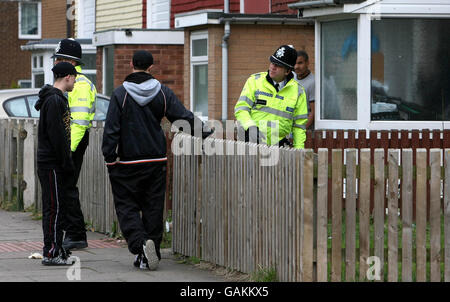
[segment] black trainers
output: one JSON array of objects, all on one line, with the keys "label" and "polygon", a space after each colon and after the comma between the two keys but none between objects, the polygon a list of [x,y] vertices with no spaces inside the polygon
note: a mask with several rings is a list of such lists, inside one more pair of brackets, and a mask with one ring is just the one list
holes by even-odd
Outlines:
[{"label": "black trainers", "polygon": [[86,240],[75,241],[68,237],[66,237],[63,242],[63,248],[67,250],[74,250],[86,248],[88,247],[88,244]]},{"label": "black trainers", "polygon": [[143,247],[144,255],[147,261],[147,265],[149,270],[156,270],[159,264],[159,258],[158,258],[153,240],[149,239],[144,243]]},{"label": "black trainers", "polygon": [[56,266],[73,265],[74,263],[75,262],[71,259],[60,254],[56,257],[51,258],[49,257],[44,257],[42,261],[42,264],[48,266]]}]

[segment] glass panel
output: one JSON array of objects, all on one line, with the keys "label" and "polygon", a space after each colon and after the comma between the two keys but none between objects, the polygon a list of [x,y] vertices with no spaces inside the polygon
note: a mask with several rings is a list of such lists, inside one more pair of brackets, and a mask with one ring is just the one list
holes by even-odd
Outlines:
[{"label": "glass panel", "polygon": [[33,58],[33,68],[35,68],[36,70],[37,66],[37,58],[35,55]]},{"label": "glass panel", "polygon": [[104,81],[104,85],[105,89],[104,94],[110,97],[114,89],[114,49],[112,46],[108,46],[104,48],[105,50],[104,54],[105,56],[104,64],[105,62],[104,71],[105,74],[103,75]]},{"label": "glass panel", "polygon": [[36,3],[21,3],[21,34],[24,35],[37,35],[38,33],[38,4]]},{"label": "glass panel", "polygon": [[19,81],[19,84],[20,88],[31,88],[31,81],[29,80],[21,80],[23,81]]},{"label": "glass panel", "polygon": [[201,112],[201,116],[208,116],[208,67],[205,63],[205,65],[193,65],[193,72],[194,76],[193,81],[194,113]]},{"label": "glass panel", "polygon": [[39,116],[39,111],[37,111],[34,107],[39,98],[38,95],[29,95],[31,96],[27,96],[27,98],[30,110],[31,116],[32,117],[38,118]]},{"label": "glass panel", "polygon": [[14,117],[29,117],[24,97],[23,97],[15,99],[9,100],[4,103],[4,108],[8,115]]},{"label": "glass panel", "polygon": [[94,120],[100,120],[102,121],[106,119],[106,116],[109,104],[109,100],[101,97],[97,97],[96,110]]},{"label": "glass panel", "polygon": [[372,21],[372,97],[371,114],[372,120],[410,120],[414,121],[423,120],[435,121],[450,120],[450,53],[450,20],[426,19],[384,19]]},{"label": "glass panel", "polygon": [[96,68],[96,54],[83,54],[82,57],[82,63],[83,61],[84,65],[82,65],[83,70],[84,69],[91,69],[95,70]]},{"label": "glass panel", "polygon": [[357,120],[357,24],[356,20],[345,20],[341,21],[326,22],[322,23],[322,36],[321,71],[321,107],[320,115],[322,119],[347,120]]},{"label": "glass panel", "polygon": [[39,67],[42,68],[43,66],[43,56],[39,56]]},{"label": "glass panel", "polygon": [[34,82],[35,88],[42,88],[40,87],[44,86],[45,78],[44,79],[44,74],[36,74],[32,75],[34,76]]},{"label": "glass panel", "polygon": [[192,43],[193,45],[192,56],[207,56],[207,39],[196,39],[198,40],[193,40]]}]

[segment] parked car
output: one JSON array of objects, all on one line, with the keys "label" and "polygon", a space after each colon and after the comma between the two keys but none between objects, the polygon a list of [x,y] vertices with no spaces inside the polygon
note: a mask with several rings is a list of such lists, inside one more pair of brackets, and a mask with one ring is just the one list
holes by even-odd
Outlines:
[{"label": "parked car", "polygon": [[[0,90],[0,118],[16,117],[33,118],[39,118],[39,112],[35,110],[34,106],[38,99],[38,94],[40,89],[9,89],[5,90]],[[101,121],[105,120],[109,104],[109,98],[106,96],[101,94],[97,94],[96,112],[94,120]]]}]

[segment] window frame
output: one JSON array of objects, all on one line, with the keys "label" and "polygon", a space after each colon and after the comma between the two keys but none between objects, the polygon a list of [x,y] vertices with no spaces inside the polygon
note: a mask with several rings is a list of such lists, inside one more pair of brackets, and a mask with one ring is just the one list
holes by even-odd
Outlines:
[{"label": "window frame", "polygon": [[[366,33],[371,33],[372,25],[372,20],[381,17],[362,13],[354,15],[348,14],[318,17],[315,21],[315,60],[316,66],[315,70],[316,92],[316,108],[320,108],[315,113],[315,129],[320,130],[331,129],[329,130],[345,129],[385,130],[400,129],[404,130],[425,129],[437,129],[439,130],[450,129],[450,121],[395,121],[371,120],[371,105],[372,101],[371,90],[372,69],[371,66],[372,61],[371,56],[371,36]],[[320,118],[321,94],[321,26],[323,22],[335,21],[352,19],[357,18],[357,37],[358,41],[357,62],[357,118],[355,121],[342,120],[326,120]],[[447,16],[435,15],[387,14],[382,14],[381,18],[395,18],[402,19],[407,18],[430,19],[434,18],[439,19],[447,19]]]},{"label": "window frame", "polygon": [[[190,110],[196,114],[194,111],[194,66],[204,65],[208,66],[209,42],[208,31],[202,30],[200,31],[191,32],[190,39]],[[207,56],[193,56],[193,42],[196,40],[201,40],[206,38],[207,42]],[[197,116],[204,121],[208,121],[209,109],[208,105],[208,112],[206,116],[203,115]],[[209,68],[208,71],[209,73]]]},{"label": "window frame", "polygon": [[[19,2],[18,9],[18,38],[21,39],[41,39],[42,33],[42,3],[40,2],[34,1],[31,1],[27,2]],[[22,4],[37,4],[38,12],[37,16],[38,20],[37,21],[38,29],[38,33],[34,35],[22,34],[21,30],[22,28],[22,24],[21,20],[22,14]]]},{"label": "window frame", "polygon": [[[111,92],[111,95],[114,89],[114,71],[115,73],[114,63],[115,49],[114,45],[107,45],[103,47],[102,52],[102,94],[106,95],[106,96],[110,97],[111,96],[106,93],[107,85],[107,80],[111,80],[111,78],[113,82],[112,85],[113,88]],[[108,64],[106,56],[106,52],[107,48],[110,52],[111,50],[113,64],[112,65],[113,70],[112,75],[109,73],[107,73],[106,65]],[[98,84],[98,80],[97,78],[97,82]]]},{"label": "window frame", "polygon": [[[28,97],[34,95],[32,94],[28,95],[23,95],[9,98],[3,102],[2,106],[4,110],[9,117],[18,118],[33,118],[31,113],[30,106],[28,99]],[[25,104],[28,116],[18,116],[12,115],[11,111],[8,109],[7,109],[6,105],[11,102],[13,102],[20,99],[23,99]]]},{"label": "window frame", "polygon": [[[97,72],[96,68],[94,69],[84,69],[83,67],[82,72],[84,73],[82,74],[93,75],[97,76]],[[83,56],[86,55],[95,55],[96,58],[97,54],[96,50],[83,50]],[[97,84],[98,80],[96,77],[96,83],[94,84]]]}]

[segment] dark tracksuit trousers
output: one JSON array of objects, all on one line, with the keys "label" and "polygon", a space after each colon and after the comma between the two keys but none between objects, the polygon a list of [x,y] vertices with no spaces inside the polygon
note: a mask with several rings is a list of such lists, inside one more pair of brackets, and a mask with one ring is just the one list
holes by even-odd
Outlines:
[{"label": "dark tracksuit trousers", "polygon": [[68,237],[75,241],[86,241],[86,233],[84,217],[81,208],[79,196],[79,191],[77,185],[83,161],[84,155],[89,143],[89,131],[86,131],[76,150],[71,154],[75,169],[75,173],[66,179],[66,193],[67,211],[66,216],[67,220],[66,231],[66,237]]},{"label": "dark tracksuit trousers", "polygon": [[161,260],[160,249],[163,233],[163,215],[166,184],[166,162],[155,162],[153,163],[125,164],[116,164],[113,166],[108,166],[109,175],[113,194],[116,212],[119,222],[120,228],[127,242],[129,250],[132,254],[138,254],[143,252],[143,245],[147,239],[151,239],[154,241],[157,254]]},{"label": "dark tracksuit trousers", "polygon": [[53,169],[38,169],[38,175],[42,189],[42,223],[44,238],[43,256],[52,258],[57,257],[62,249],[63,232],[65,225],[65,219],[66,205],[64,199],[64,187],[63,182],[65,174]]}]

